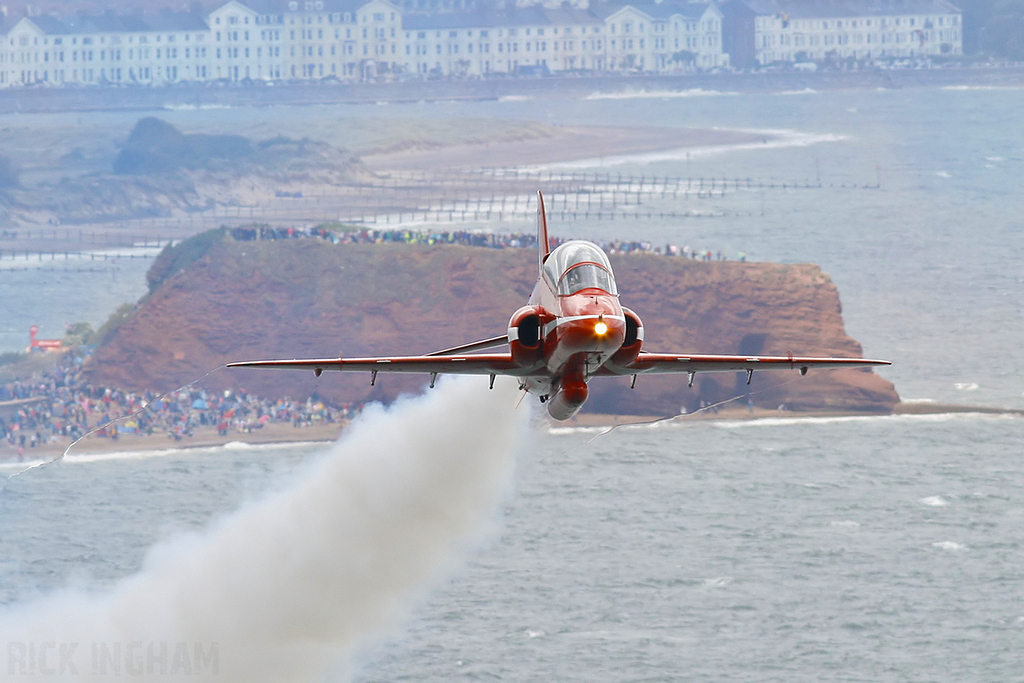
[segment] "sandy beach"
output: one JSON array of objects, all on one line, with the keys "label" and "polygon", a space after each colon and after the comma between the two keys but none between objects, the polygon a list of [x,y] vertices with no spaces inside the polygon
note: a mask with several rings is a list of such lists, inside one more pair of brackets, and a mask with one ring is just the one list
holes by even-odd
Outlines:
[{"label": "sandy beach", "polygon": [[637,128],[583,126],[557,128],[551,137],[496,141],[492,143],[440,145],[427,149],[415,149],[361,156],[363,163],[372,170],[433,171],[450,169],[505,168],[662,151],[740,144],[766,141],[772,137],[748,132],[712,129],[643,127]]},{"label": "sandy beach", "polygon": [[[219,435],[214,427],[201,427],[191,436],[175,439],[166,434],[140,435],[125,434],[116,439],[94,435],[86,437],[67,453],[74,456],[111,453],[163,451],[169,449],[185,450],[223,446],[230,443],[261,444],[328,443],[338,440],[348,422],[297,427],[282,423],[270,423],[250,432],[232,432],[225,436]],[[716,411],[707,410],[695,413],[661,417],[648,415],[614,415],[583,413],[565,422],[556,422],[544,416],[539,424],[548,429],[595,429],[658,423],[679,424],[689,422],[740,421],[772,419],[809,419],[855,417],[880,417],[875,414],[831,411],[797,412],[735,406],[722,406]],[[898,403],[893,415],[979,414],[1024,417],[1024,410],[1006,409],[993,407],[925,402]],[[69,438],[25,449],[24,462],[58,458],[71,443]],[[0,464],[18,462],[17,448],[0,441]]]},{"label": "sandy beach", "polygon": [[[164,432],[141,436],[132,434],[124,434],[115,439],[93,435],[83,438],[69,451],[68,455],[82,455],[102,453],[145,451],[156,451],[170,449],[188,449],[220,446],[234,442],[250,444],[293,443],[302,442],[331,442],[336,441],[344,426],[339,423],[298,427],[283,423],[271,423],[250,432],[232,432],[222,437],[214,427],[200,427],[193,435],[175,439]],[[23,457],[24,461],[58,458],[71,444],[71,439],[61,439],[32,448],[25,447]],[[2,441],[0,445],[0,463],[18,462],[17,447]]]}]

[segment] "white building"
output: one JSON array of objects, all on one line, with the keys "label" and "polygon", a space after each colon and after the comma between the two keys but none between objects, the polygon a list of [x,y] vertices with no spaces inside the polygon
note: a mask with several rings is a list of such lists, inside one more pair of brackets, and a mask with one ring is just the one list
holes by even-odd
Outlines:
[{"label": "white building", "polygon": [[0,48],[0,86],[40,84],[160,84],[208,79],[209,33],[204,20],[196,15],[166,12],[145,19],[128,16],[107,15],[61,20],[48,16],[22,18],[8,30]]},{"label": "white building", "polygon": [[334,0],[259,0],[244,2],[231,0],[211,12],[208,19],[214,47],[213,78],[235,81],[254,80],[314,80],[331,79],[354,80],[370,78],[395,71],[401,56],[401,11],[387,0],[372,0],[368,2],[349,2]]},{"label": "white building", "polygon": [[727,10],[736,25],[743,24],[742,13],[748,13],[753,26],[753,41],[747,36],[733,36],[736,45],[747,43],[753,50],[753,62],[763,65],[779,62],[834,61],[854,60],[868,61],[962,54],[962,18],[960,10],[945,0],[869,0],[782,2],[775,0],[741,0],[729,4]]},{"label": "white building", "polygon": [[409,14],[403,20],[405,60],[404,66],[407,73],[430,77],[527,73],[544,74],[552,72],[603,68],[604,60],[603,22],[588,10],[532,6],[499,13],[467,13],[423,15]]},{"label": "white building", "polygon": [[713,1],[622,5],[595,11],[569,3],[556,7],[537,5],[500,10],[422,14],[405,13],[389,0],[228,0],[205,16],[165,12],[150,16],[105,15],[60,19],[50,16],[26,17],[7,27],[0,27],[0,86],[87,84],[122,84],[156,85],[187,81],[352,81],[402,77],[460,77],[493,74],[540,74],[583,71],[660,73],[727,66],[730,58],[722,50],[722,13]]},{"label": "white building", "polygon": [[694,68],[709,69],[728,65],[728,55],[722,52],[722,13],[715,4],[694,2],[626,5],[598,11],[569,6],[552,8],[536,5],[497,13],[407,14],[403,21],[406,73],[429,77],[479,75],[494,73],[539,73],[583,71],[623,71],[664,73]]},{"label": "white building", "polygon": [[608,39],[608,71],[627,71],[632,70],[662,73],[686,70],[695,68],[703,70],[729,66],[729,55],[723,52],[722,29],[723,14],[715,3],[664,3],[641,5],[626,5],[604,16]]}]

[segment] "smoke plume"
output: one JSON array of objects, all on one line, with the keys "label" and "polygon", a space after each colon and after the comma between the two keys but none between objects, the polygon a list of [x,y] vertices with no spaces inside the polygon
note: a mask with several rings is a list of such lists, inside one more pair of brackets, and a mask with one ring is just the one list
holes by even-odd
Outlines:
[{"label": "smoke plume", "polygon": [[492,392],[480,378],[449,380],[422,397],[401,400],[389,409],[370,407],[316,467],[312,467],[289,488],[246,506],[212,524],[208,530],[162,543],[149,551],[141,570],[100,595],[66,588],[34,603],[10,606],[0,611],[0,678],[15,680],[109,680],[116,675],[153,680],[202,680],[260,682],[312,681],[347,658],[357,640],[387,624],[416,591],[439,575],[479,534],[509,486],[512,460],[527,426],[527,410],[515,411],[515,384],[497,384]]}]

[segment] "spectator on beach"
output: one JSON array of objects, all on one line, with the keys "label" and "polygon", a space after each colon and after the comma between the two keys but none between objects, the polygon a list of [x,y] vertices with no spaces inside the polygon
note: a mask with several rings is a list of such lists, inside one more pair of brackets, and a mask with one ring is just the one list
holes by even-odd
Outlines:
[{"label": "spectator on beach", "polygon": [[306,400],[305,404],[285,399],[270,400],[242,392],[221,394],[195,389],[175,392],[162,398],[150,391],[139,394],[86,384],[82,376],[83,356],[73,352],[64,355],[53,370],[41,373],[27,381],[17,381],[0,386],[0,395],[5,400],[32,400],[6,420],[0,418],[0,437],[23,454],[26,446],[30,448],[64,439],[75,440],[92,429],[100,428],[96,435],[114,440],[130,434],[147,435],[159,432],[175,439],[191,436],[199,426],[215,426],[221,436],[227,436],[230,430],[249,431],[261,428],[269,422],[293,423],[296,427],[335,423],[354,416],[362,406],[331,406],[321,401]]},{"label": "spectator on beach", "polygon": [[[439,244],[456,244],[466,246],[501,249],[508,248],[531,248],[537,245],[536,235],[530,234],[473,232],[465,230],[416,232],[411,230],[366,228],[341,231],[333,231],[320,226],[311,229],[262,226],[233,227],[231,234],[234,239],[240,241],[267,240],[282,240],[309,237],[324,239],[337,244],[358,244],[393,243],[434,245]],[[664,249],[646,241],[597,240],[597,244],[609,255],[638,252],[660,254],[705,260],[727,260],[723,252],[718,249],[717,256],[710,250],[692,250],[689,245],[683,246],[681,252],[677,245],[668,244]],[[552,237],[552,241],[555,246],[569,240],[564,238]]]}]

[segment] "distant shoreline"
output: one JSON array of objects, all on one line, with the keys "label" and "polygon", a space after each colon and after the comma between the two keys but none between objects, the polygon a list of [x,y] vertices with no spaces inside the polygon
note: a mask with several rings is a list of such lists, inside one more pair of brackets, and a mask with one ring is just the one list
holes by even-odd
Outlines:
[{"label": "distant shoreline", "polygon": [[6,91],[0,105],[0,113],[27,113],[173,109],[294,105],[413,103],[422,101],[497,100],[504,98],[581,98],[602,93],[632,92],[718,93],[789,93],[813,90],[878,89],[959,86],[1002,87],[1024,87],[1024,67],[975,65],[922,69],[875,69],[855,71],[712,73],[676,75],[590,75],[537,78],[494,78],[457,81],[416,81],[385,83],[325,84],[288,84],[227,87],[219,85],[180,85],[158,88],[37,88]]},{"label": "distant shoreline", "polygon": [[[595,429],[663,423],[757,421],[775,419],[805,419],[973,414],[1024,418],[1024,410],[970,405],[924,402],[899,403],[891,414],[842,411],[817,411],[797,412],[741,407],[722,408],[718,411],[660,417],[584,413],[566,422],[549,422],[549,429]],[[126,434],[115,440],[96,436],[89,437],[70,451],[68,456],[87,456],[123,453],[179,451],[219,447],[232,443],[267,446],[297,444],[332,443],[338,440],[349,423],[339,423],[298,427],[283,423],[270,423],[260,429],[245,433],[234,432],[221,437],[213,427],[200,427],[193,436],[175,440],[164,434],[141,436]],[[68,448],[70,440],[25,449],[24,462],[30,464],[41,459],[56,459]],[[17,449],[4,442],[0,446],[0,466],[17,463]]]}]

